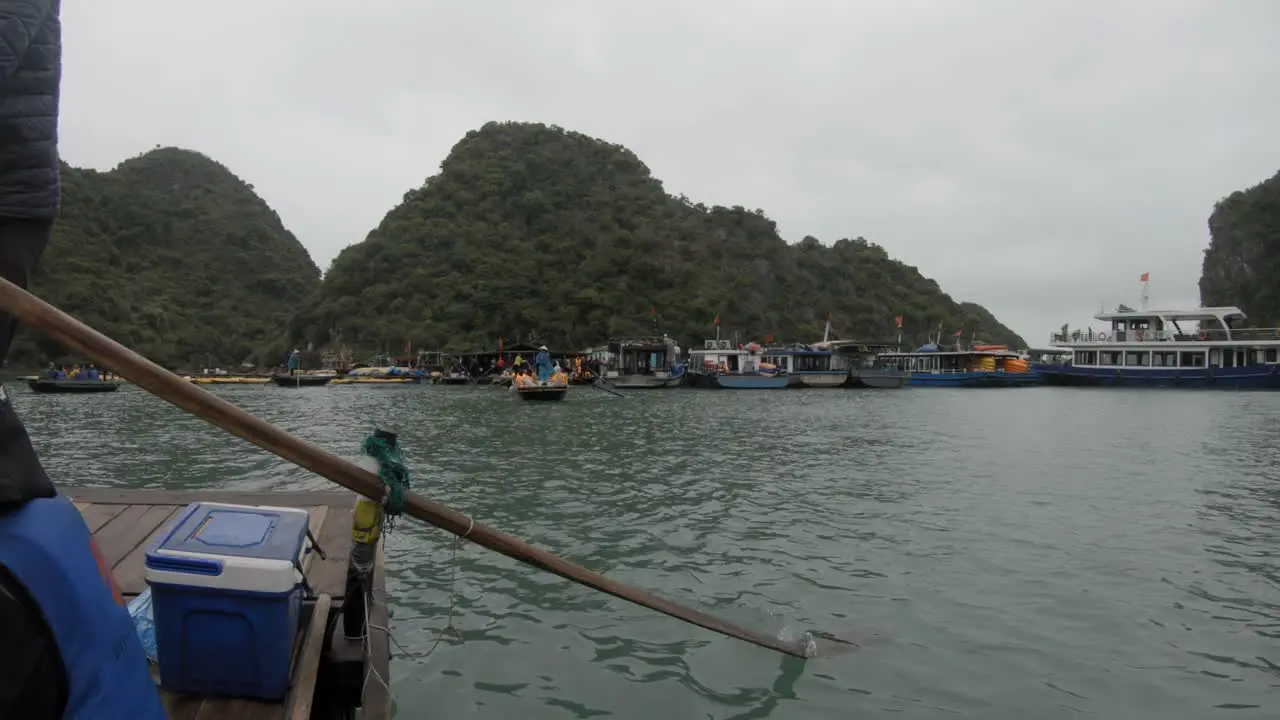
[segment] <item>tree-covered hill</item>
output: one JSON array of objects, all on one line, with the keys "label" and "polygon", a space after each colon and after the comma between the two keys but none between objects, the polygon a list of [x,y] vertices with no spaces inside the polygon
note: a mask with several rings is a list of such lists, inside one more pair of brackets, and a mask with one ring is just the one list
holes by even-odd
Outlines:
[{"label": "tree-covered hill", "polygon": [[[63,206],[52,240],[31,286],[36,293],[123,343],[162,363],[197,368],[212,364],[231,366],[245,361],[275,364],[284,358],[290,319],[302,309],[318,285],[320,272],[296,237],[286,230],[277,214],[246,184],[224,166],[198,153],[163,147],[126,161],[107,173],[62,166]],[[67,356],[65,351],[25,330],[11,354],[10,364],[31,364]]]},{"label": "tree-covered hill", "polygon": [[325,277],[318,302],[302,325],[317,346],[334,341],[363,349],[400,349],[409,340],[416,346],[462,349],[494,347],[499,336],[576,349],[612,336],[649,331],[655,310],[662,330],[689,346],[712,334],[714,317],[720,316],[722,332],[756,340],[814,341],[820,339],[828,312],[841,337],[892,338],[895,316],[904,316],[907,339],[915,343],[935,329],[975,331],[980,339],[1023,347],[1023,340],[977,305],[957,303],[915,268],[891,259],[883,248],[862,239],[842,239],[827,247],[810,236],[793,245],[782,241],[773,222],[758,210],[706,206],[666,194],[661,182],[626,148],[552,126],[518,123],[490,123],[462,138],[442,164],[441,172],[407,195],[362,242],[342,250]]},{"label": "tree-covered hill", "polygon": [[1211,238],[1203,259],[1202,276],[1199,283],[1202,304],[1209,306],[1238,306],[1249,316],[1251,324],[1262,327],[1280,327],[1280,172],[1272,178],[1245,190],[1235,192],[1216,204],[1208,222]]}]

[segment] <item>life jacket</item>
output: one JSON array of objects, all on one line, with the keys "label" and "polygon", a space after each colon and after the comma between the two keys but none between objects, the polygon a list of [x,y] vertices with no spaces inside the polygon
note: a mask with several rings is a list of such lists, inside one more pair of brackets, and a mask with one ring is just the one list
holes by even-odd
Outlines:
[{"label": "life jacket", "polygon": [[0,562],[24,587],[40,609],[56,641],[67,676],[68,698],[63,720],[108,720],[116,718],[143,720],[167,720],[156,685],[150,674],[145,654],[129,614],[78,510],[64,495],[31,500],[18,509],[0,515]]}]

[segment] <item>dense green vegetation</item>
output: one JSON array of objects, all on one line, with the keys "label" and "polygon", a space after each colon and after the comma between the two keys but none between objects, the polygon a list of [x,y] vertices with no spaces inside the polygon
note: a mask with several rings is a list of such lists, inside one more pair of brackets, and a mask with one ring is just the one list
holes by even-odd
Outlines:
[{"label": "dense green vegetation", "polygon": [[1248,315],[1252,325],[1264,327],[1280,327],[1280,172],[1268,180],[1245,190],[1235,192],[1215,205],[1208,222],[1211,238],[1203,260],[1202,276],[1199,284],[1202,304],[1209,306],[1238,306]]},{"label": "dense green vegetation", "polygon": [[713,318],[720,316],[722,332],[745,340],[812,341],[820,339],[828,312],[841,337],[893,338],[895,316],[903,315],[906,340],[916,343],[941,326],[947,336],[955,330],[976,331],[980,339],[1023,347],[1023,341],[978,305],[955,302],[913,267],[892,260],[882,247],[862,239],[841,239],[828,247],[810,236],[791,246],[780,238],[775,224],[758,210],[706,206],[668,194],[640,160],[625,148],[552,126],[516,123],[491,123],[466,135],[443,162],[441,172],[410,192],[362,242],[344,249],[327,273],[318,302],[298,326],[317,347],[334,341],[367,350],[398,350],[410,341],[416,346],[468,349],[494,347],[499,336],[577,349],[612,336],[649,331],[655,309],[661,329],[689,346],[714,333]]},{"label": "dense green vegetation", "polygon": [[[320,273],[302,245],[285,229],[276,213],[247,185],[225,167],[198,153],[165,147],[128,160],[108,173],[62,166],[63,210],[32,286],[33,291],[96,328],[157,361],[174,366],[198,368],[208,365],[233,366],[242,362],[276,364],[284,361],[290,320],[317,289]],[[10,365],[29,365],[69,357],[66,351],[24,329],[11,354]]]}]

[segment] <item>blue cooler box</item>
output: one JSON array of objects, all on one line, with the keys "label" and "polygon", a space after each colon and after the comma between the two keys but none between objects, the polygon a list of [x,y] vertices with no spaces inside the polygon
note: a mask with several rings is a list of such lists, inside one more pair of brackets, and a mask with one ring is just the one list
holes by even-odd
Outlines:
[{"label": "blue cooler box", "polygon": [[308,512],[302,509],[200,502],[186,506],[145,554],[145,576],[152,593],[158,659],[162,689],[178,693],[282,700],[288,692],[292,656],[303,594],[302,578],[297,569],[307,548]]}]

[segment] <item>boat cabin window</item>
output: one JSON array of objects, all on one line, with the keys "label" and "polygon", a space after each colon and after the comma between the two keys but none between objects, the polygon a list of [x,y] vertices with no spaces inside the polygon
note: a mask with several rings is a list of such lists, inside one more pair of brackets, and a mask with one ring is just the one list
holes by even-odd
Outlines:
[{"label": "boat cabin window", "polygon": [[1095,365],[1098,361],[1098,351],[1077,351],[1075,354],[1075,363],[1081,365]]},{"label": "boat cabin window", "polygon": [[813,355],[797,355],[793,356],[794,370],[799,371],[819,371],[828,369],[827,361],[830,356],[824,355],[817,354]]},{"label": "boat cabin window", "polygon": [[1269,363],[1273,363],[1277,362],[1277,351],[1274,347],[1265,351],[1265,362]]},{"label": "boat cabin window", "polygon": [[655,347],[634,346],[628,347],[624,346],[619,353],[618,367],[623,373],[634,374],[644,374],[654,370],[665,369],[667,364],[665,348],[659,349]]},{"label": "boat cabin window", "polygon": [[1151,352],[1151,365],[1157,367],[1177,367],[1177,352],[1172,352],[1164,351],[1162,352]]},{"label": "boat cabin window", "polygon": [[1129,338],[1129,334],[1141,332],[1145,335],[1149,330],[1163,330],[1163,324],[1159,318],[1136,318],[1134,319],[1112,319],[1112,333],[1116,340],[1123,341]]},{"label": "boat cabin window", "polygon": [[704,354],[702,357],[702,366],[705,371],[715,371],[718,369],[727,369],[728,372],[733,373],[739,372],[739,364],[738,355]]},{"label": "boat cabin window", "polygon": [[1179,367],[1205,367],[1205,353],[1202,351],[1184,351],[1179,354]]},{"label": "boat cabin window", "polygon": [[1104,350],[1099,352],[1099,360],[1098,364],[1104,366],[1120,366],[1122,363],[1122,353],[1119,351]]},{"label": "boat cabin window", "polygon": [[1149,353],[1144,351],[1130,351],[1125,354],[1125,365],[1133,367],[1141,367],[1150,365]]}]

